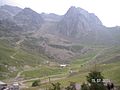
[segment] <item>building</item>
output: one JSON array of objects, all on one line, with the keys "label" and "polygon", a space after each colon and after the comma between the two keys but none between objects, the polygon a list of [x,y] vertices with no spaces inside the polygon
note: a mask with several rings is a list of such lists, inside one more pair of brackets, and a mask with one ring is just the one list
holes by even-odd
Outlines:
[{"label": "building", "polygon": [[67,64],[60,64],[60,68],[61,67],[63,68],[67,66]]},{"label": "building", "polygon": [[18,82],[14,82],[10,87],[9,90],[20,90],[19,85],[19,83]]},{"label": "building", "polygon": [[0,90],[5,90],[3,89],[7,88],[7,84],[1,81],[0,82]]}]

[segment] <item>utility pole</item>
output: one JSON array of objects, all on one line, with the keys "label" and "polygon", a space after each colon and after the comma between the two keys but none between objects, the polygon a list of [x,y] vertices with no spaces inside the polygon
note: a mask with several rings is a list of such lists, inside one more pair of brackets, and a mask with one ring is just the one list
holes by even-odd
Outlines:
[{"label": "utility pole", "polygon": [[50,77],[48,77],[49,81],[49,85],[51,82]]},{"label": "utility pole", "polygon": [[[95,48],[97,45],[97,31],[95,29]],[[96,63],[97,60],[95,56],[94,60],[95,58],[95,71],[97,71],[97,68],[96,70],[97,66],[96,66],[97,62]]]},{"label": "utility pole", "polygon": [[95,62],[95,71],[97,71],[96,59]]}]

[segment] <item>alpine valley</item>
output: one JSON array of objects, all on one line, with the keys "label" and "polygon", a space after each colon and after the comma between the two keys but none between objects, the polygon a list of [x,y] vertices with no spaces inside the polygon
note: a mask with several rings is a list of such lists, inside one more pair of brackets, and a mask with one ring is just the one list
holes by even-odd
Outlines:
[{"label": "alpine valley", "polygon": [[[72,6],[64,15],[57,15],[53,13],[48,14],[44,13],[38,13],[29,8],[24,8],[24,9],[14,6],[5,5],[0,7],[0,80],[4,80],[6,82],[17,81],[24,82],[24,84],[29,86],[30,82],[39,78],[44,78],[43,81],[44,84],[47,76],[54,78],[52,82],[59,81],[65,85],[70,81],[81,82],[85,80],[85,77],[90,70],[94,69],[94,66],[104,74],[105,78],[108,78],[115,82],[116,85],[120,85],[120,26],[112,27],[108,27],[104,26],[98,17],[94,13],[90,13],[82,8]],[[67,65],[67,67],[61,69],[60,66],[62,64]],[[69,71],[72,69],[74,73],[72,75],[68,75]],[[27,90],[32,90],[31,88]],[[41,87],[45,87],[44,85]]]}]

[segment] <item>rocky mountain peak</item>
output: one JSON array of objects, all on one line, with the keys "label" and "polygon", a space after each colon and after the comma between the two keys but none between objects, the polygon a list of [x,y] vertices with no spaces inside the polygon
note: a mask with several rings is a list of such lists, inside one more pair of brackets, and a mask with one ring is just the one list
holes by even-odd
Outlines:
[{"label": "rocky mountain peak", "polygon": [[0,9],[1,9],[7,12],[13,16],[20,12],[22,9],[16,6],[4,5],[5,6],[1,6]]},{"label": "rocky mountain peak", "polygon": [[71,6],[73,7],[70,7],[66,14],[66,16],[69,16],[77,18],[78,17],[79,18],[84,16],[86,19],[87,21],[88,19],[88,22],[100,25],[102,25],[102,23],[99,19],[94,13],[90,13],[87,11],[79,7]]},{"label": "rocky mountain peak", "polygon": [[82,36],[87,33],[95,30],[102,26],[102,24],[98,17],[94,14],[93,13],[89,13],[89,12],[81,8],[72,6],[73,7],[70,7],[66,14],[63,16],[62,20],[58,23],[58,27],[57,28],[58,32],[64,35],[72,37],[77,37],[77,38]]},{"label": "rocky mountain peak", "polygon": [[24,25],[25,26],[25,30],[26,29],[34,30],[39,28],[44,21],[40,14],[36,12],[29,8],[25,8],[15,16],[14,17],[15,20],[17,24],[22,25],[20,26]]},{"label": "rocky mountain peak", "polygon": [[62,16],[60,15],[59,15],[52,13],[46,14],[48,13],[41,13],[42,18],[46,21],[48,21],[57,22],[61,20]]},{"label": "rocky mountain peak", "polygon": [[33,14],[38,14],[38,13],[34,11],[30,8],[27,7],[25,8],[21,11],[28,14],[33,13],[31,14],[35,13]]},{"label": "rocky mountain peak", "polygon": [[31,20],[35,23],[39,23],[38,24],[43,21],[43,19],[40,14],[36,12],[29,8],[25,8],[14,17],[18,17],[21,16],[19,17],[26,19],[24,18]]},{"label": "rocky mountain peak", "polygon": [[77,10],[77,8],[73,6],[69,8],[66,14],[70,14],[75,13],[73,14],[78,13]]}]

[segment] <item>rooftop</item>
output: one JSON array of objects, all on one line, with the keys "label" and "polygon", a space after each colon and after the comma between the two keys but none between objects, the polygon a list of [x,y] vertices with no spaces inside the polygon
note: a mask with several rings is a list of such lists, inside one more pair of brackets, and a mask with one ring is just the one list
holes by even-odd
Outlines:
[{"label": "rooftop", "polygon": [[2,85],[7,84],[5,83],[1,81],[0,80],[0,85]]}]

